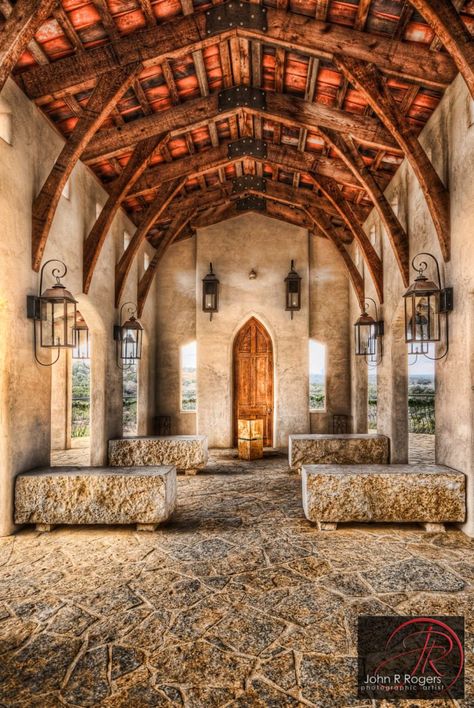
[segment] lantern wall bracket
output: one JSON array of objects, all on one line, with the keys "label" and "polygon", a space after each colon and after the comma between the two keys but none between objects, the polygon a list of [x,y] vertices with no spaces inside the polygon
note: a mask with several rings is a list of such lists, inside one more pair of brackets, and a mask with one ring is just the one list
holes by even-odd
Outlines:
[{"label": "lantern wall bracket", "polygon": [[206,11],[206,35],[209,36],[241,27],[267,32],[267,9],[261,5],[241,1],[231,0],[232,1],[221,4],[215,6]]},{"label": "lantern wall bracket", "polygon": [[238,86],[225,89],[219,92],[218,97],[218,112],[221,112],[236,108],[243,107],[258,109],[266,111],[266,94],[264,90],[248,86]]}]

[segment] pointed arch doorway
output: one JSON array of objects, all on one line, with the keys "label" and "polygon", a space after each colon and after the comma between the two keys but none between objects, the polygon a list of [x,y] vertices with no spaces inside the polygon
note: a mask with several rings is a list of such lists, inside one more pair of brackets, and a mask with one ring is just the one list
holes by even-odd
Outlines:
[{"label": "pointed arch doorway", "polygon": [[235,336],[233,349],[234,415],[233,428],[234,445],[237,445],[237,422],[239,418],[263,419],[264,446],[273,446],[274,384],[273,377],[273,347],[271,338],[265,327],[253,316],[243,326]]}]

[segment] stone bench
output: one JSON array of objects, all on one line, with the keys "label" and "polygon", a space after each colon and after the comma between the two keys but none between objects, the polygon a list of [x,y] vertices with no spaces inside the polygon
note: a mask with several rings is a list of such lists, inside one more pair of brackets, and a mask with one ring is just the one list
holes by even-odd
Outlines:
[{"label": "stone bench", "polygon": [[176,471],[173,466],[161,467],[140,467],[117,469],[92,467],[84,468],[72,467],[44,468],[17,475],[15,483],[15,523],[20,524],[35,524],[39,530],[48,531],[55,525],[103,524],[107,525],[136,524],[138,530],[154,530],[157,525],[168,520],[175,509],[177,493]]},{"label": "stone bench", "polygon": [[183,435],[181,436],[157,436],[137,437],[109,440],[109,464],[114,467],[131,466],[149,466],[172,465],[176,467],[177,472],[183,472],[189,475],[195,475],[199,469],[206,467],[208,459],[208,441],[206,435]]},{"label": "stone bench", "polygon": [[300,471],[303,465],[328,464],[389,464],[390,448],[389,440],[386,436],[375,434],[297,434],[289,436],[289,464],[291,469]]},{"label": "stone bench", "polygon": [[434,465],[374,465],[368,466],[350,465],[305,465],[302,469],[303,508],[306,518],[317,525],[320,530],[334,530],[339,522],[414,522],[424,524],[427,531],[443,531],[445,522],[463,522],[465,518],[465,477],[463,473],[444,466]]}]

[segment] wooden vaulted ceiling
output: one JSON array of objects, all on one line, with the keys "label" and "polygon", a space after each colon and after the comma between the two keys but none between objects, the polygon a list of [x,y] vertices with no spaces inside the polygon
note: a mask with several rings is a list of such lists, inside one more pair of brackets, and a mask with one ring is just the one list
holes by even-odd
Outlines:
[{"label": "wooden vaulted ceiling", "polygon": [[[250,208],[265,208],[270,216],[303,226],[332,241],[345,263],[360,301],[363,297],[363,281],[343,245],[356,238],[382,301],[383,297],[382,262],[360,225],[375,205],[388,232],[404,283],[408,278],[408,239],[382,192],[405,156],[409,160],[425,196],[446,260],[449,256],[449,195],[416,138],[459,69],[474,96],[474,0],[315,0],[264,0],[265,28],[256,28],[247,22],[246,3],[240,6],[238,28],[229,25],[219,32],[210,31],[209,11],[217,4],[224,19],[232,0],[223,5],[205,0],[27,0],[0,0],[0,88],[11,69],[17,82],[66,138],[66,144],[33,205],[33,267],[38,270],[61,191],[78,158],[89,165],[107,189],[110,198],[84,244],[84,291],[88,291],[101,248],[117,209],[122,205],[138,228],[116,268],[116,298],[119,302],[131,264],[146,237],[157,251],[138,288],[143,303],[159,260],[169,244],[192,233],[195,227],[230,218],[242,207],[241,197],[253,196]],[[263,90],[264,106],[256,104],[224,106],[219,94],[235,86]],[[250,153],[243,147],[253,138],[266,144],[261,155]],[[250,175],[238,193],[232,181]],[[231,146],[240,140],[242,150],[236,155]]]}]

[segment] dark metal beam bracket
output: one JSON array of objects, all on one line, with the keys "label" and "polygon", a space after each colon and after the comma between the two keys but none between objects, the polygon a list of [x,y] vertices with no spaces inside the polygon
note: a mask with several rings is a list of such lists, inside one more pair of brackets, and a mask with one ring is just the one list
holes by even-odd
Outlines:
[{"label": "dark metal beam bracket", "polygon": [[266,93],[261,89],[244,86],[239,86],[226,89],[218,93],[218,111],[221,112],[235,108],[242,107],[248,107],[266,111]]},{"label": "dark metal beam bracket", "polygon": [[267,31],[266,8],[261,5],[233,0],[229,2],[217,5],[206,11],[206,34],[209,36],[231,29],[242,27],[259,30],[263,32]]},{"label": "dark metal beam bracket", "polygon": [[256,175],[247,174],[239,177],[233,178],[232,182],[233,188],[233,193],[237,193],[245,191],[249,189],[253,189],[260,192],[266,192],[266,180],[263,178]]},{"label": "dark metal beam bracket", "polygon": [[251,195],[240,199],[236,200],[236,207],[237,211],[251,211],[249,210],[264,212],[262,211],[266,211],[266,201],[264,198]]},{"label": "dark metal beam bracket", "polygon": [[263,158],[267,158],[267,146],[265,142],[261,140],[248,137],[229,143],[228,148],[228,158],[233,159],[237,157],[242,157],[246,156],[250,157]]}]

